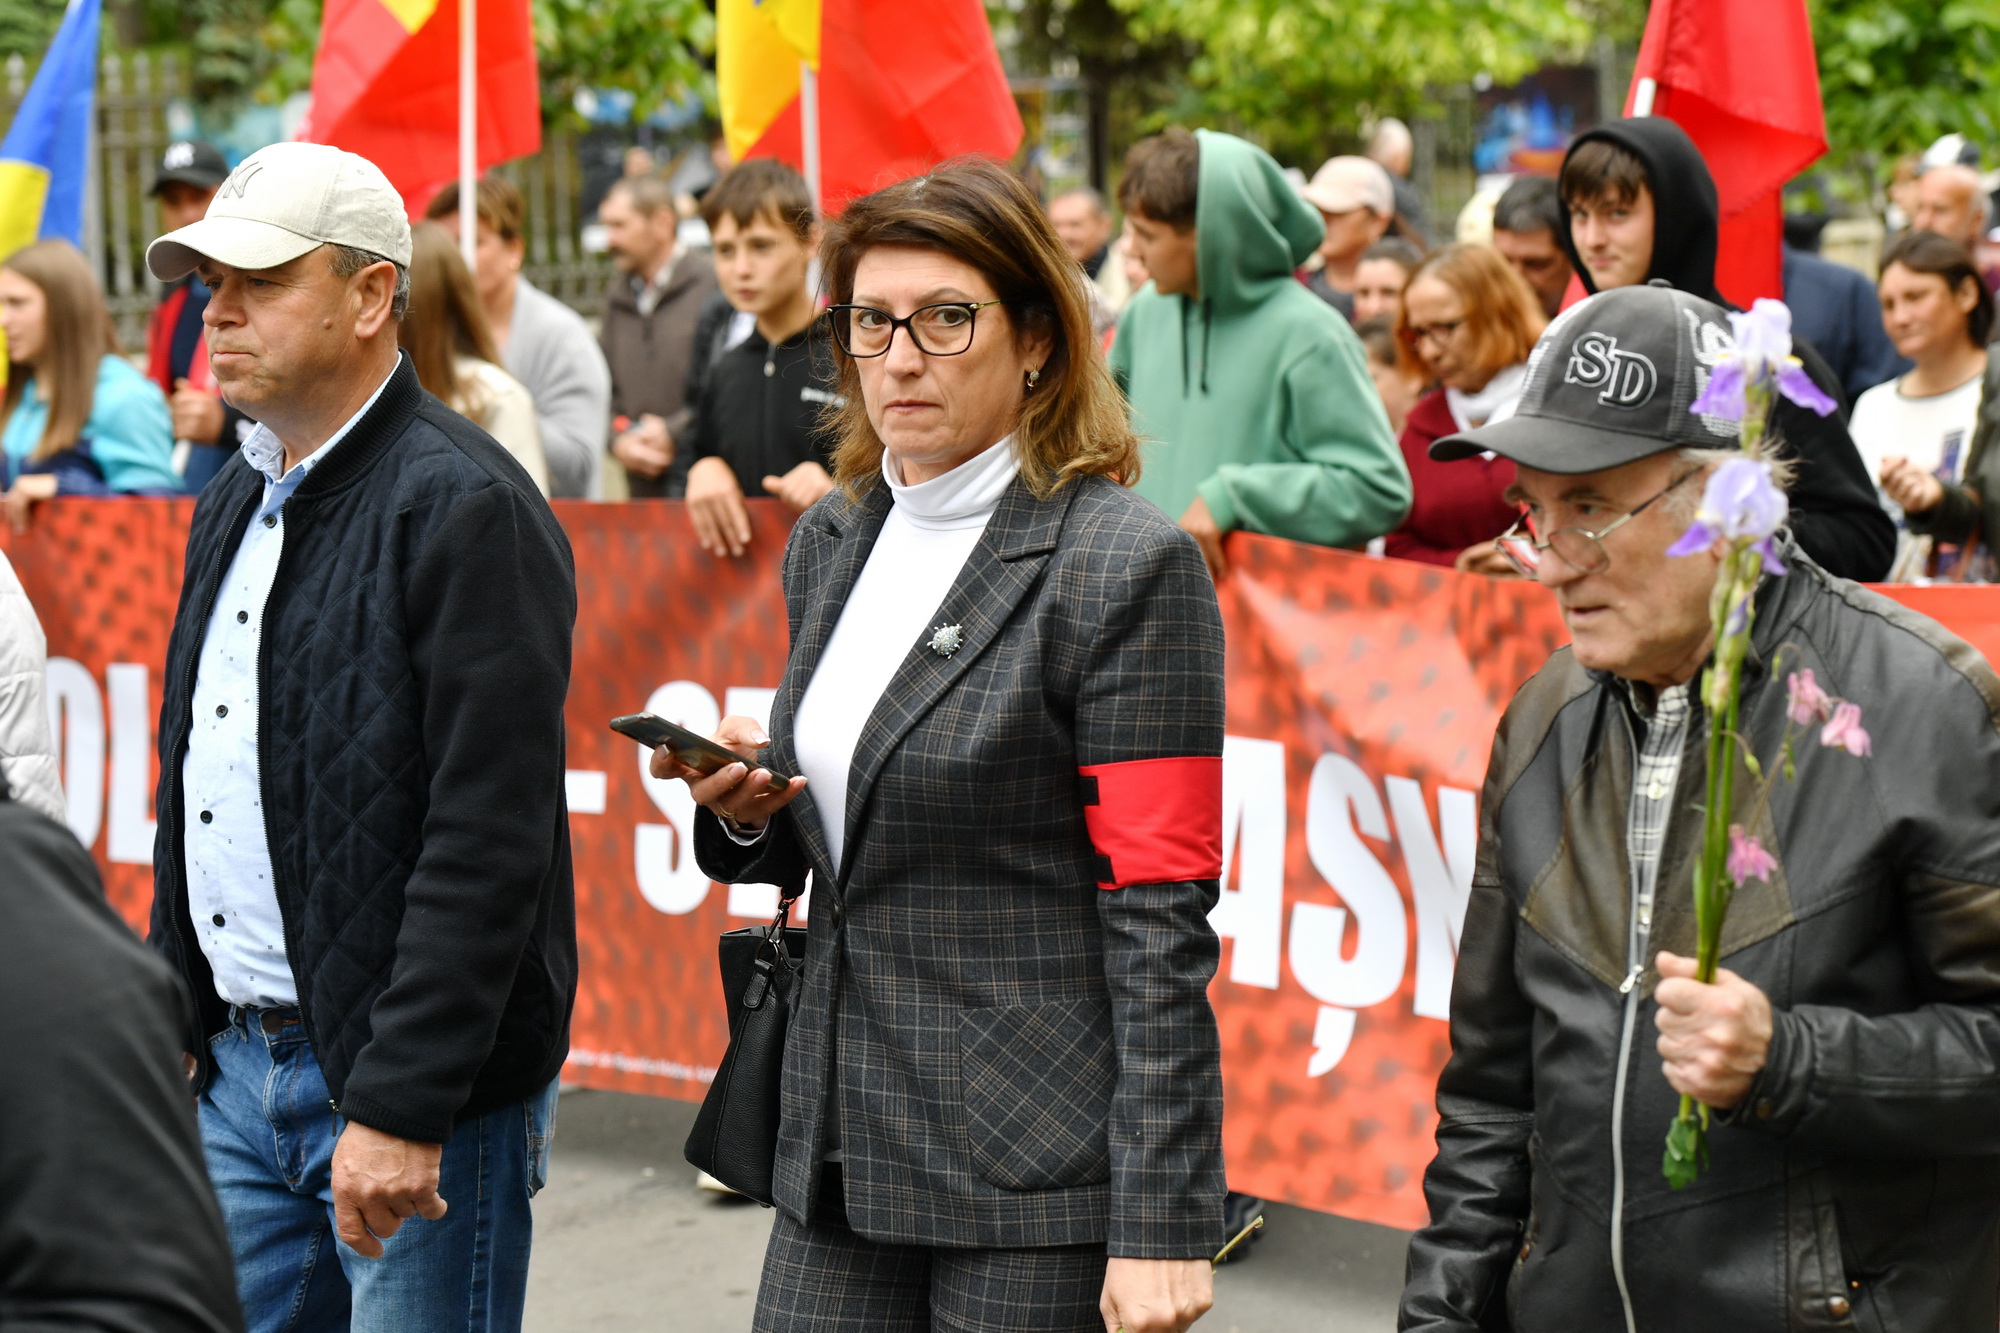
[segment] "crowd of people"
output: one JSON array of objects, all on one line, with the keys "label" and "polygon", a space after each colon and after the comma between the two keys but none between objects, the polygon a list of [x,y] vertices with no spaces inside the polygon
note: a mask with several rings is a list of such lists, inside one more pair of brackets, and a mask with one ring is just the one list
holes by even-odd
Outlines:
[{"label": "crowd of people", "polygon": [[[793,640],[769,719],[724,718],[720,770],[662,747],[652,775],[686,781],[699,810],[692,851],[715,880],[817,890],[784,1065],[759,1333],[947,1327],[1182,1333],[1209,1308],[1211,1257],[1259,1204],[1225,1189],[1220,1042],[1206,996],[1219,960],[1224,651],[1217,595],[1237,530],[1542,583],[1574,640],[1509,706],[1496,744],[1452,1010],[1428,1223],[1413,1239],[1401,1327],[1993,1327],[2000,1318],[2000,933],[2000,789],[1959,780],[1997,758],[2000,681],[1962,642],[1850,581],[1992,579],[2000,409],[1983,185],[1955,159],[1915,176],[1877,283],[1801,253],[1785,262],[1801,368],[1838,410],[1773,407],[1766,455],[1790,488],[1754,656],[1793,654],[1866,708],[1886,752],[1866,765],[1801,754],[1816,795],[1746,812],[1785,869],[1743,889],[1725,972],[1696,980],[1688,915],[1655,894],[1693,858],[1692,798],[1719,549],[1670,557],[1738,427],[1687,408],[1729,337],[1714,178],[1677,125],[1637,118],[1578,135],[1555,178],[1517,180],[1493,206],[1489,239],[1431,246],[1400,124],[1303,178],[1238,136],[1175,127],[1133,146],[1113,201],[1086,189],[1043,202],[999,163],[956,161],[820,216],[800,173],[769,160],[737,164],[703,193],[697,229],[658,177],[621,179],[599,211],[616,270],[597,328],[523,278],[523,200],[498,176],[433,199],[417,225],[375,165],[324,145],[274,144],[232,169],[207,144],[174,144],[154,185],[164,224],[146,262],[165,287],[141,368],[123,355],[98,283],[75,248],[47,241],[0,260],[7,516],[19,528],[60,496],[198,494],[161,697],[151,953],[121,936],[61,812],[31,610],[0,563],[0,1042],[16,1075],[0,1107],[0,1323],[114,1330],[516,1330],[578,975],[563,753],[576,571],[549,498],[678,499],[714,558],[748,550],[754,496],[800,514],[782,565]],[[1714,1163],[1686,1195],[1632,1169],[1683,1094],[1715,1114]],[[1745,697],[1742,733],[1772,743],[1808,706],[1773,673]],[[51,1025],[36,1004],[94,990],[97,1000]]]}]

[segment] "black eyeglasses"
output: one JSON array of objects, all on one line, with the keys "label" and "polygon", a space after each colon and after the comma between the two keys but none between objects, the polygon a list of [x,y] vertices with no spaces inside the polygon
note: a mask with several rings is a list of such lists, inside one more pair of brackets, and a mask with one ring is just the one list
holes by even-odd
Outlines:
[{"label": "black eyeglasses", "polygon": [[1654,495],[1597,532],[1574,528],[1560,529],[1543,538],[1536,532],[1533,520],[1526,514],[1497,539],[1496,544],[1520,573],[1529,578],[1535,578],[1542,560],[1542,553],[1552,548],[1571,567],[1586,575],[1601,574],[1610,567],[1611,559],[1603,544],[1604,539],[1701,471],[1697,469],[1683,474]]},{"label": "black eyeglasses", "polygon": [[899,319],[888,312],[864,305],[841,304],[828,307],[836,339],[845,353],[860,360],[884,355],[889,351],[896,329],[905,329],[918,350],[928,355],[949,356],[965,353],[972,343],[977,310],[1006,303],[998,299],[981,302],[951,302],[926,305]]}]

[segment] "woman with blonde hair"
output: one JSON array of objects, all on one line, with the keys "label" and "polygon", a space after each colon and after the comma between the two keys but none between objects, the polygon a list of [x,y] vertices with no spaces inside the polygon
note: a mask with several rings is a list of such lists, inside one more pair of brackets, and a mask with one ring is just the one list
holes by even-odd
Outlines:
[{"label": "woman with blonde hair", "polygon": [[1220,949],[1208,921],[1220,878],[1224,639],[1214,590],[1194,539],[1126,488],[1138,469],[1137,443],[1094,337],[1081,274],[1024,184],[997,163],[968,158],[853,202],[830,224],[822,252],[838,357],[833,490],[798,520],[783,565],[793,644],[769,723],[726,717],[715,738],[745,758],[707,779],[658,751],[652,772],[691,782],[699,864],[716,880],[797,887],[811,871],[810,942],[786,1049],[774,1192],[777,1210],[753,1327],[764,1332],[1003,1327],[1063,1333],[1176,1333],[1207,1309],[1223,1214],[1219,1041],[1206,993]]},{"label": "woman with blonde hair", "polygon": [[25,526],[31,505],[59,494],[179,494],[183,488],[174,468],[171,418],[162,392],[121,355],[116,332],[97,283],[84,256],[66,241],[48,240],[27,247],[0,261],[0,330],[5,333],[8,361],[4,399],[0,399],[0,453],[4,453],[5,509],[16,530]]},{"label": "woman with blonde hair", "polygon": [[523,466],[545,497],[551,487],[534,402],[527,389],[503,368],[477,288],[451,233],[438,223],[427,222],[412,228],[411,296],[408,314],[399,327],[399,342],[410,355],[422,388],[482,428]]},{"label": "woman with blonde hair", "polygon": [[1527,359],[1546,323],[1532,288],[1498,252],[1488,246],[1459,244],[1442,248],[1416,266],[1402,294],[1397,328],[1405,373],[1436,382],[1438,387],[1411,407],[1399,443],[1412,478],[1413,502],[1408,518],[1384,541],[1387,555],[1499,576],[1514,576],[1514,569],[1494,543],[1519,515],[1502,497],[1514,480],[1514,464],[1493,455],[1446,464],[1430,458],[1429,445],[1437,439],[1512,416],[1525,384]]}]

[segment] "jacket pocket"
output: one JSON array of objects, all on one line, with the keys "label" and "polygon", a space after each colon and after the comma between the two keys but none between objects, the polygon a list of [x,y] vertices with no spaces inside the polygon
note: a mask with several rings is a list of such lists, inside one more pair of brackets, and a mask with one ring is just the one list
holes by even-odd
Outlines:
[{"label": "jacket pocket", "polygon": [[964,1010],[959,1017],[961,1093],[974,1165],[981,1178],[1003,1188],[1021,1190],[1064,1188],[1105,1182],[1110,1176],[1107,1125],[1117,1072],[1109,1003],[1099,997],[1035,1005]]},{"label": "jacket pocket", "polygon": [[1847,1278],[1834,1193],[1824,1167],[1809,1170],[1788,1181],[1787,1222],[1793,1329],[1849,1329],[1858,1327],[1856,1303],[1861,1294],[1860,1287]]}]

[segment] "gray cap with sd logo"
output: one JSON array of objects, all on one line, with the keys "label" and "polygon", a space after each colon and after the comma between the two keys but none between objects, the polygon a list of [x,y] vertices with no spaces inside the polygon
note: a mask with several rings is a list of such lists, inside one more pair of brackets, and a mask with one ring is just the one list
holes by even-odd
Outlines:
[{"label": "gray cap with sd logo", "polygon": [[1507,419],[1439,439],[1430,446],[1431,457],[1446,462],[1490,452],[1537,470],[1561,474],[1579,474],[1614,467],[1673,448],[1729,448],[1739,439],[1736,421],[1694,414],[1688,409],[1705,388],[1710,368],[1734,345],[1726,313],[1721,306],[1659,283],[1606,290],[1571,307],[1550,324],[1529,356],[1527,381],[1517,411]]}]

